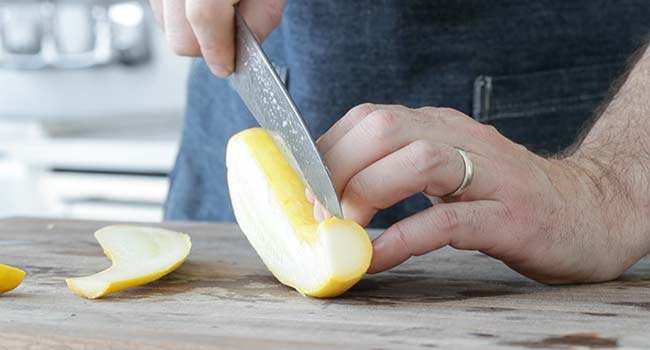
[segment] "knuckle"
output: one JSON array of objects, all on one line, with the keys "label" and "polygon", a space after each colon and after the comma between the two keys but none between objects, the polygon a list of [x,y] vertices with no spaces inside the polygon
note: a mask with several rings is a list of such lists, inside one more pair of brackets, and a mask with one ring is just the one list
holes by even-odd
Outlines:
[{"label": "knuckle", "polygon": [[201,47],[201,52],[205,59],[208,64],[212,66],[216,65],[222,67],[228,67],[234,56],[228,56],[230,48],[228,47],[215,47],[207,44]]},{"label": "knuckle", "polygon": [[435,116],[435,117],[442,118],[446,116],[455,116],[457,112],[457,111],[451,108],[445,107],[429,107],[431,108],[427,108],[427,112]]},{"label": "knuckle", "polygon": [[525,146],[521,144],[512,142],[515,152],[517,152],[523,154],[529,154],[530,152],[530,150]]},{"label": "knuckle", "polygon": [[433,212],[431,218],[433,226],[440,230],[445,231],[454,231],[460,227],[460,219],[456,210],[452,209],[448,207],[443,207],[445,208]]},{"label": "knuckle", "polygon": [[385,110],[376,110],[368,115],[364,120],[364,123],[361,124],[364,130],[370,137],[381,140],[389,138],[398,129],[399,123],[398,117],[392,112]]},{"label": "knuckle", "polygon": [[416,109],[415,112],[420,115],[427,119],[437,119],[439,116],[439,108],[435,107],[428,106],[424,106]]},{"label": "knuckle", "polygon": [[275,13],[277,12],[273,12],[269,13],[269,18],[271,23],[273,27],[277,27],[280,23],[282,18],[282,14],[281,12]]},{"label": "knuckle", "polygon": [[284,1],[268,1],[267,4],[267,11],[269,18],[269,19],[274,27],[278,25],[281,21],[283,12],[284,5]]},{"label": "knuckle", "polygon": [[455,109],[446,107],[442,107],[440,108],[436,108],[436,116],[439,121],[444,124],[450,124],[454,122],[458,123],[459,122],[470,118],[463,113]]},{"label": "knuckle", "polygon": [[409,225],[403,221],[399,221],[389,228],[394,232],[396,237],[396,241],[399,246],[399,250],[408,252],[412,256],[419,256],[425,254],[430,251],[426,244],[422,244],[416,243],[414,238],[412,234],[409,234],[410,230]]},{"label": "knuckle", "polygon": [[210,23],[214,20],[215,12],[211,10],[210,1],[193,0],[195,1],[187,1],[185,11],[186,13],[186,17],[189,23],[193,25],[201,25]]},{"label": "knuckle", "polygon": [[426,114],[436,114],[439,112],[437,112],[439,108],[430,106],[424,106],[417,109],[419,111]]},{"label": "knuckle", "polygon": [[450,108],[432,107],[422,107],[417,110],[421,116],[420,118],[426,126],[440,128],[449,126],[453,123],[458,121],[460,112]]},{"label": "knuckle", "polygon": [[464,114],[455,109],[447,107],[438,107],[436,109],[438,116],[443,117],[447,116],[454,117],[464,116]]},{"label": "knuckle", "polygon": [[426,173],[432,169],[443,165],[449,162],[449,157],[445,151],[445,149],[432,144],[424,140],[418,140],[411,144],[406,155],[406,161],[408,166],[415,170],[416,173],[420,175]]},{"label": "knuckle", "polygon": [[348,183],[345,189],[345,196],[350,198],[353,202],[363,203],[367,202],[367,194],[369,193],[370,189],[368,181],[367,181],[360,176],[354,176]]},{"label": "knuckle", "polygon": [[166,36],[167,43],[170,48],[176,55],[185,56],[196,56],[200,55],[200,50],[194,38],[183,35],[179,33],[168,32]]},{"label": "knuckle", "polygon": [[499,133],[495,127],[491,125],[478,123],[474,123],[468,127],[468,133],[472,136],[476,138],[484,140],[489,139],[496,137]]},{"label": "knuckle", "polygon": [[486,125],[480,124],[484,126],[484,128],[483,128],[485,133],[491,136],[498,135],[500,134],[494,125]]},{"label": "knuckle", "polygon": [[352,108],[349,113],[352,118],[357,119],[362,119],[364,118],[377,109],[375,105],[371,103],[363,103]]},{"label": "knuckle", "polygon": [[409,236],[407,233],[407,229],[405,224],[401,221],[394,224],[391,228],[395,235],[397,244],[400,246],[400,250],[409,252],[412,256],[412,251]]}]

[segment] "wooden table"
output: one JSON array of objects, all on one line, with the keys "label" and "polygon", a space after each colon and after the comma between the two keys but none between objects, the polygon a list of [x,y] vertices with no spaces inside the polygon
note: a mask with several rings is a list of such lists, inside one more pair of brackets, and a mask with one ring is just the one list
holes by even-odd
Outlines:
[{"label": "wooden table", "polygon": [[166,224],[162,225],[191,234],[194,247],[187,262],[174,273],[156,282],[99,300],[86,300],[72,294],[65,286],[64,278],[93,273],[109,265],[92,233],[106,223],[17,218],[0,221],[0,262],[23,268],[29,274],[17,290],[0,297],[0,349],[340,349],[344,348],[359,349],[577,349],[608,348],[631,349],[650,348],[650,259],[642,260],[619,281],[596,285],[550,287],[535,283],[518,275],[499,262],[476,252],[463,252],[447,249],[415,259],[390,272],[366,277],[353,289],[339,299],[323,300],[307,298],[278,283],[265,268],[236,226],[221,224]]}]

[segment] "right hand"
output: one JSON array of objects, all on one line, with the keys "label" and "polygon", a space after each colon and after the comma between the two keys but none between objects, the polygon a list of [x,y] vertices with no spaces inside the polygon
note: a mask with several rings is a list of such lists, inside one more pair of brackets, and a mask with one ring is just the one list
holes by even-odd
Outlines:
[{"label": "right hand", "polygon": [[279,24],[283,11],[285,0],[150,0],[155,17],[162,28],[170,46],[175,53],[182,56],[203,56],[210,69],[216,76],[225,77],[234,71],[235,45],[234,6],[238,3],[239,11],[259,40],[263,41],[270,32]]}]

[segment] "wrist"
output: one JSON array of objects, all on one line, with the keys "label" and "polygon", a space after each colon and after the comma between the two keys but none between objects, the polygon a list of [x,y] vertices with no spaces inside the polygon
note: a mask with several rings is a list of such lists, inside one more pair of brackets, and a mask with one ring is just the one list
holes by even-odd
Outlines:
[{"label": "wrist", "polygon": [[591,144],[583,144],[571,155],[561,160],[572,174],[574,185],[578,189],[576,193],[578,201],[582,202],[583,210],[589,211],[593,220],[599,223],[607,236],[609,244],[613,247],[618,246],[620,250],[618,256],[618,260],[628,267],[642,257],[650,253],[650,217],[647,212],[650,207],[650,183],[647,172],[644,167],[650,164],[644,164],[645,159],[636,155],[627,154],[621,149],[611,152],[618,147],[604,147]]}]

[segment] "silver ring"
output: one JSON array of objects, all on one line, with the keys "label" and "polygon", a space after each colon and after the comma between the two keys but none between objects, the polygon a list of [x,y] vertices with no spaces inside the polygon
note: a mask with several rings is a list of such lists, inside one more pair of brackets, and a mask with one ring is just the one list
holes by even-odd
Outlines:
[{"label": "silver ring", "polygon": [[457,148],[457,150],[461,156],[463,160],[464,166],[464,173],[462,181],[460,185],[456,190],[449,194],[444,197],[455,197],[459,196],[465,192],[466,192],[470,185],[472,181],[474,174],[474,166],[472,161],[469,157],[467,153],[461,149]]}]

